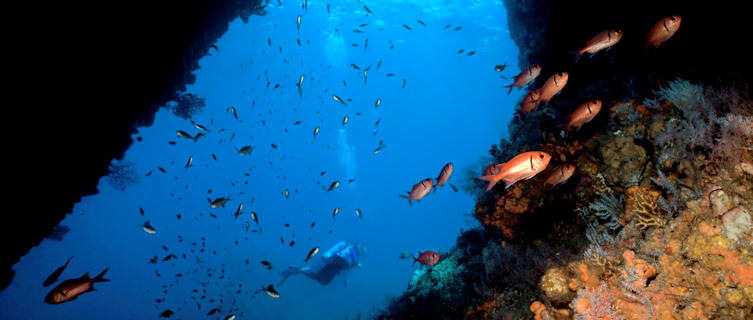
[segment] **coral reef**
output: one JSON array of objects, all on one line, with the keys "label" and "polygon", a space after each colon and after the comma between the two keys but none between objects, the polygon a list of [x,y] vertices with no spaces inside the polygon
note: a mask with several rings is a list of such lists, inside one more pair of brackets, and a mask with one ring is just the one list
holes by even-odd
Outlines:
[{"label": "coral reef", "polygon": [[[545,133],[537,145],[526,147],[521,142],[501,143],[506,149],[492,148],[494,160],[531,149],[545,151],[553,155],[553,163],[575,162],[577,176],[557,190],[546,190],[538,176],[504,189],[500,187],[479,194],[475,215],[484,227],[474,233],[484,240],[476,243],[476,252],[455,249],[442,267],[435,272],[417,270],[403,299],[416,302],[414,294],[446,303],[452,299],[454,314],[434,314],[439,318],[488,319],[744,319],[753,318],[753,176],[743,169],[753,162],[749,132],[748,115],[730,113],[734,110],[744,110],[753,103],[736,101],[734,109],[718,105],[728,89],[712,89],[676,79],[656,93],[663,97],[654,101],[631,99],[609,104],[610,113],[602,131],[571,139]],[[707,130],[703,134],[673,133],[668,144],[657,138],[678,127],[674,123],[691,121],[687,115],[708,119],[708,129],[682,124],[683,130]],[[729,145],[739,146],[736,157],[722,156]],[[383,319],[425,318],[396,313]],[[668,153],[683,152],[685,158],[668,157]],[[493,165],[487,165],[485,175],[499,169]],[[724,126],[731,127],[731,138],[722,132]],[[423,307],[413,304],[407,310],[418,312]],[[719,142],[723,137],[733,140],[728,144]],[[499,278],[500,268],[504,268],[504,278]],[[716,118],[729,122],[722,126]],[[544,249],[532,252],[530,246]],[[470,275],[475,271],[484,275]]]}]

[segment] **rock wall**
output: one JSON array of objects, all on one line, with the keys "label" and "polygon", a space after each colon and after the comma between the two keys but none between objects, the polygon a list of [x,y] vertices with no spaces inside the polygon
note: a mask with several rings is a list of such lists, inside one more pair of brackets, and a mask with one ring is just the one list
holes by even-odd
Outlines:
[{"label": "rock wall", "polygon": [[158,108],[171,100],[195,78],[191,72],[198,67],[198,61],[227,29],[230,21],[240,16],[244,21],[252,14],[264,14],[262,0],[216,0],[182,1],[158,1],[33,3],[9,13],[19,20],[9,31],[13,34],[5,41],[14,48],[8,51],[14,57],[6,59],[6,75],[12,82],[7,107],[13,115],[5,117],[6,122],[21,139],[11,139],[7,157],[19,162],[10,165],[12,193],[10,204],[19,207],[7,212],[2,229],[3,254],[0,263],[0,291],[9,284],[14,274],[10,266],[47,236],[83,196],[97,193],[96,186],[101,176],[106,175],[111,159],[120,159],[132,142],[131,136],[137,127],[150,125]]}]

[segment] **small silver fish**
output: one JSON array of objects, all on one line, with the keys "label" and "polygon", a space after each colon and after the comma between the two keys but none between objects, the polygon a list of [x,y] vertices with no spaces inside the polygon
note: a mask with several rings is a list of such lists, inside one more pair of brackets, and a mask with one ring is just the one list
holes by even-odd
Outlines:
[{"label": "small silver fish", "polygon": [[177,136],[183,138],[189,139],[193,139],[193,137],[189,134],[184,131],[180,130],[176,130]]},{"label": "small silver fish", "polygon": [[185,166],[186,169],[190,167],[192,163],[193,159],[193,158],[194,157],[190,156]]},{"label": "small silver fish", "polygon": [[345,116],[342,121],[342,125],[344,128],[347,123],[349,119],[349,117],[347,116]]},{"label": "small silver fish", "polygon": [[142,228],[144,231],[150,234],[156,234],[156,229],[151,225],[149,221],[147,221],[143,224]]},{"label": "small silver fish", "polygon": [[379,98],[378,98],[375,103],[375,108],[379,107],[381,103],[381,99]]},{"label": "small silver fish", "polygon": [[243,206],[243,203],[240,203],[235,213],[234,214],[235,219],[237,219],[238,216],[241,215]]},{"label": "small silver fish", "polygon": [[210,208],[213,208],[224,207],[224,206],[230,199],[230,197],[224,198],[226,197],[221,197],[214,200],[212,200],[208,198],[207,199],[210,203]]},{"label": "small silver fish", "polygon": [[314,139],[319,132],[320,130],[320,128],[318,125],[314,130],[313,135],[314,137]]},{"label": "small silver fish", "polygon": [[340,184],[341,183],[337,180],[333,182],[328,189],[327,192],[331,191],[338,187]]},{"label": "small silver fish", "polygon": [[339,212],[340,211],[339,207],[336,207],[333,211],[333,220]]},{"label": "small silver fish", "polygon": [[244,156],[249,154],[253,151],[253,147],[249,145],[250,146],[245,146],[239,149],[238,152],[239,155]]},{"label": "small silver fish", "polygon": [[194,123],[194,127],[200,130],[205,131],[210,131],[207,128],[197,123]]},{"label": "small silver fish", "polygon": [[315,248],[311,249],[306,258],[304,261],[305,262],[307,262],[316,255],[319,251],[319,247],[313,247]]},{"label": "small silver fish", "polygon": [[233,107],[229,108],[231,109],[231,112],[236,120],[238,120],[237,112],[235,108]]},{"label": "small silver fish", "polygon": [[301,15],[298,15],[297,18],[297,29],[300,30],[301,20]]},{"label": "small silver fish", "polygon": [[258,216],[256,212],[252,210],[250,214],[252,219],[257,225],[258,227]]},{"label": "small silver fish", "polygon": [[336,95],[333,95],[333,99],[338,102],[344,105],[347,105],[341,98]]},{"label": "small silver fish", "polygon": [[355,211],[356,216],[360,219],[362,220],[363,218],[362,211],[360,209],[356,208]]},{"label": "small silver fish", "polygon": [[269,286],[265,288],[263,286],[262,290],[268,295],[273,298],[279,298],[280,296],[280,294],[274,289],[273,285],[269,285]]},{"label": "small silver fish", "polygon": [[286,199],[289,199],[289,194],[290,194],[288,189],[285,189],[284,191],[284,195]]}]

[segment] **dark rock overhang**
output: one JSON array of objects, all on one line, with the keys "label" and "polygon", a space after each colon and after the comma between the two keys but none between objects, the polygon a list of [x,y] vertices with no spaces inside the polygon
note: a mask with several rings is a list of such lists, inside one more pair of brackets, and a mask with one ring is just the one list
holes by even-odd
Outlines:
[{"label": "dark rock overhang", "polygon": [[6,170],[14,176],[10,204],[16,208],[8,211],[3,222],[3,253],[0,262],[0,290],[6,287],[13,277],[12,264],[49,234],[83,196],[97,193],[96,185],[101,177],[107,174],[111,160],[121,158],[133,141],[131,137],[137,127],[151,125],[156,111],[194,80],[193,70],[198,68],[198,60],[209,52],[211,46],[227,29],[230,21],[240,17],[245,21],[252,14],[263,14],[264,0],[202,0],[190,1],[62,2],[34,5],[8,14],[18,14],[9,51],[19,55],[7,60],[14,83],[11,90],[13,115],[6,118],[6,126],[12,125],[17,139],[9,153],[19,162]]}]

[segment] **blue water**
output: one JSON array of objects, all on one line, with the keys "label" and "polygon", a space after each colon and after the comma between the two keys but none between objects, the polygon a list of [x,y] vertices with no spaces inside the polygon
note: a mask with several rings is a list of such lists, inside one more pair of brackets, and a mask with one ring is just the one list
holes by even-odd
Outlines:
[{"label": "blue water", "polygon": [[[330,2],[331,16],[326,12],[326,2],[310,1],[305,12],[298,2],[269,3],[266,16],[252,16],[247,24],[237,19],[200,64],[195,83],[185,92],[204,98],[207,106],[192,119],[211,130],[196,142],[176,137],[176,129],[198,134],[191,122],[161,108],[152,126],[140,128],[133,137],[143,137],[126,152],[123,162],[132,163],[140,181],[119,189],[107,177],[101,178],[96,195],[84,197],[62,223],[71,229],[61,241],[45,240],[15,264],[16,275],[10,286],[0,294],[0,319],[153,319],[169,308],[177,319],[220,318],[234,312],[241,319],[365,319],[405,290],[415,265],[397,258],[403,250],[445,252],[453,246],[460,231],[479,225],[472,217],[475,196],[445,186],[411,206],[400,196],[424,178],[436,178],[445,162],[453,162],[455,171],[449,182],[460,188],[470,177],[463,170],[481,171],[488,148],[507,135],[507,126],[520,92],[507,96],[506,86],[517,72],[517,49],[509,38],[505,10],[499,0],[445,2],[427,1]],[[292,277],[277,289],[282,297],[274,299],[257,290],[263,285],[278,284],[281,271],[289,266],[301,266],[310,248],[321,247],[322,252],[340,240],[363,244],[369,251],[361,257],[362,267],[346,271],[326,287],[305,277]],[[54,286],[43,288],[42,281],[71,255],[72,261],[59,280],[76,278],[87,272],[92,276],[110,267],[105,277],[113,281],[94,284],[96,291],[83,294],[73,301],[57,305],[44,304],[43,298]],[[230,195],[231,199],[224,208],[211,209],[207,200]],[[249,156],[240,156],[236,150],[249,144],[256,148]],[[360,71],[349,66],[352,62],[362,69],[371,65],[366,84]],[[140,227],[148,219],[158,233],[149,235]],[[250,218],[250,211],[258,213],[261,232]],[[492,67],[507,62],[508,69],[498,74]],[[333,100],[332,95],[352,100],[345,106]],[[300,98],[296,84],[301,75],[305,77]],[[241,217],[232,216],[241,202],[244,206]],[[386,147],[378,154],[373,154],[381,139]],[[341,186],[330,192],[325,191],[337,179]],[[260,264],[261,259],[272,262],[272,271]],[[212,316],[205,315],[215,306],[223,310]],[[296,16],[303,15],[300,31],[296,27]],[[354,215],[357,207],[363,211],[363,220]],[[238,120],[228,111],[231,106],[237,109]],[[340,207],[340,214],[333,220],[333,208]],[[160,261],[171,253],[178,259]],[[153,256],[160,258],[156,265],[148,262]],[[183,168],[190,155],[194,164]],[[343,127],[342,118],[347,115],[350,121]],[[313,132],[318,125],[322,129],[315,138]],[[373,107],[377,98],[383,101],[378,108]],[[368,14],[362,6],[367,5],[374,14]]]}]

